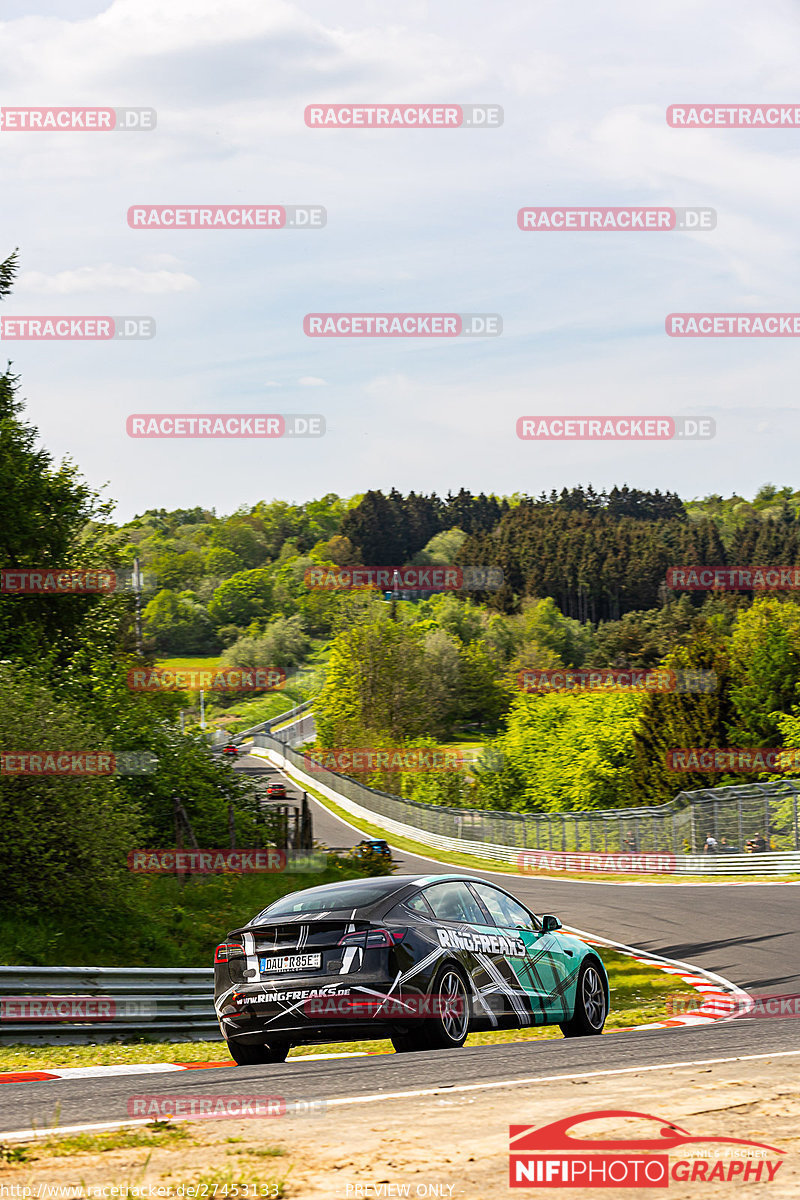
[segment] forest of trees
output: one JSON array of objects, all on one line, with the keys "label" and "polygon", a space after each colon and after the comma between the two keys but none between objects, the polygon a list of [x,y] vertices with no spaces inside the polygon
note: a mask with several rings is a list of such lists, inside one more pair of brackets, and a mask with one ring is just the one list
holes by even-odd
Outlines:
[{"label": "forest of trees", "polygon": [[347,499],[331,494],[297,505],[273,499],[224,517],[203,509],[149,510],[119,528],[97,518],[90,528],[93,545],[128,563],[138,554],[146,572],[144,629],[149,650],[164,655],[217,654],[240,639],[263,635],[268,624],[299,616],[308,637],[329,637],[339,602],[337,596],[308,593],[305,571],[317,565],[440,563],[500,567],[505,585],[480,597],[496,611],[513,614],[529,599],[552,598],[565,616],[593,624],[624,619],[627,614],[660,608],[667,602],[666,571],[671,565],[796,565],[800,556],[800,505],[791,491],[766,485],[753,502],[715,497],[685,504],[675,494],[616,488],[605,494],[579,487],[540,497],[474,495],[464,489],[444,497],[374,491]]}]

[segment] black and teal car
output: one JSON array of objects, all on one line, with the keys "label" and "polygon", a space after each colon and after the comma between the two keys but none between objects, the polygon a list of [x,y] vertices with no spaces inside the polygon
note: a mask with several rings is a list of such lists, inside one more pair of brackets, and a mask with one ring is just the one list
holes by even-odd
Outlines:
[{"label": "black and teal car", "polygon": [[478,878],[453,875],[406,875],[350,880],[318,886],[284,896],[227,936],[215,953],[215,1002],[220,1028],[236,1064],[282,1062],[293,1045],[389,1037],[398,1052],[461,1047],[469,1032],[556,1024],[567,1037],[601,1034],[609,1008],[607,973],[595,948],[564,932],[555,915],[536,916],[504,889]]},{"label": "black and teal car", "polygon": [[364,839],[355,846],[353,852],[356,857],[364,857],[377,856],[381,858],[391,859],[392,855],[390,846],[385,839]]}]

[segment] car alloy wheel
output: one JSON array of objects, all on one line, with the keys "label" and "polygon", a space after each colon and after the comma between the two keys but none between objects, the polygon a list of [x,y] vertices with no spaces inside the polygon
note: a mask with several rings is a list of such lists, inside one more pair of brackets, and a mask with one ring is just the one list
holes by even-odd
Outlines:
[{"label": "car alloy wheel", "polygon": [[588,959],[582,964],[576,986],[575,1005],[573,1016],[567,1021],[559,1025],[565,1037],[597,1035],[602,1033],[607,1013],[607,1003],[604,983],[599,969],[593,959]]},{"label": "car alloy wheel", "polygon": [[403,1027],[390,1036],[396,1053],[401,1053],[437,1049],[452,1049],[462,1047],[468,1033],[470,1009],[467,987],[459,970],[447,965],[438,974],[429,994],[435,999],[437,1006],[436,1015],[418,1023],[416,1027]]},{"label": "car alloy wheel", "polygon": [[449,969],[440,979],[438,994],[438,1001],[440,1005],[440,1019],[445,1035],[455,1047],[461,1045],[466,1036],[469,1016],[467,992],[461,977],[454,969]]},{"label": "car alloy wheel", "polygon": [[605,1019],[605,992],[598,972],[593,966],[589,965],[583,975],[582,988],[583,1007],[588,1021],[595,1028],[602,1029]]}]

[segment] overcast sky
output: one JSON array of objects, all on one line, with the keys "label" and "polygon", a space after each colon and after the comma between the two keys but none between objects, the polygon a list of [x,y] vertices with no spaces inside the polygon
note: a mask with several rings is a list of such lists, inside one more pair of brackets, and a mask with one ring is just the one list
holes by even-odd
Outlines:
[{"label": "overcast sky", "polygon": [[[0,0],[3,106],[147,106],[159,113],[153,133],[0,132],[2,256],[20,246],[21,280],[1,315],[150,315],[158,325],[154,340],[123,343],[7,342],[2,349],[21,375],[30,418],[55,457],[71,456],[94,487],[107,482],[121,520],[150,507],[215,506],[220,513],[273,496],[293,500],[379,488],[529,492],[584,483],[751,495],[764,481],[797,486],[798,339],[673,339],[663,329],[669,312],[798,312],[799,130],[671,129],[664,110],[677,102],[800,102],[800,11],[790,3],[575,3],[454,0],[404,3],[228,0]],[[126,435],[126,416],[139,412],[321,412],[329,431],[318,441],[134,441]],[[516,437],[516,419],[527,414],[708,415],[718,423],[715,440],[695,443],[530,443]],[[515,222],[519,207],[538,205],[709,205],[719,214],[716,230],[697,233],[522,233]],[[306,312],[500,312],[502,337],[451,339],[309,339],[302,330]],[[505,123],[495,129],[307,129],[306,104],[382,101],[502,104]],[[134,204],[268,204],[322,204],[329,220],[322,230],[129,229],[125,213]]]}]

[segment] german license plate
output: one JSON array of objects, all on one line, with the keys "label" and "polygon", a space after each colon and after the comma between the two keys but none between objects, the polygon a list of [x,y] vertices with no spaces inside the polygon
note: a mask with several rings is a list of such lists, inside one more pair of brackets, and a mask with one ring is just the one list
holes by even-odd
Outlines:
[{"label": "german license plate", "polygon": [[297,954],[260,958],[260,968],[262,972],[292,972],[321,967],[322,955],[318,954]]}]

